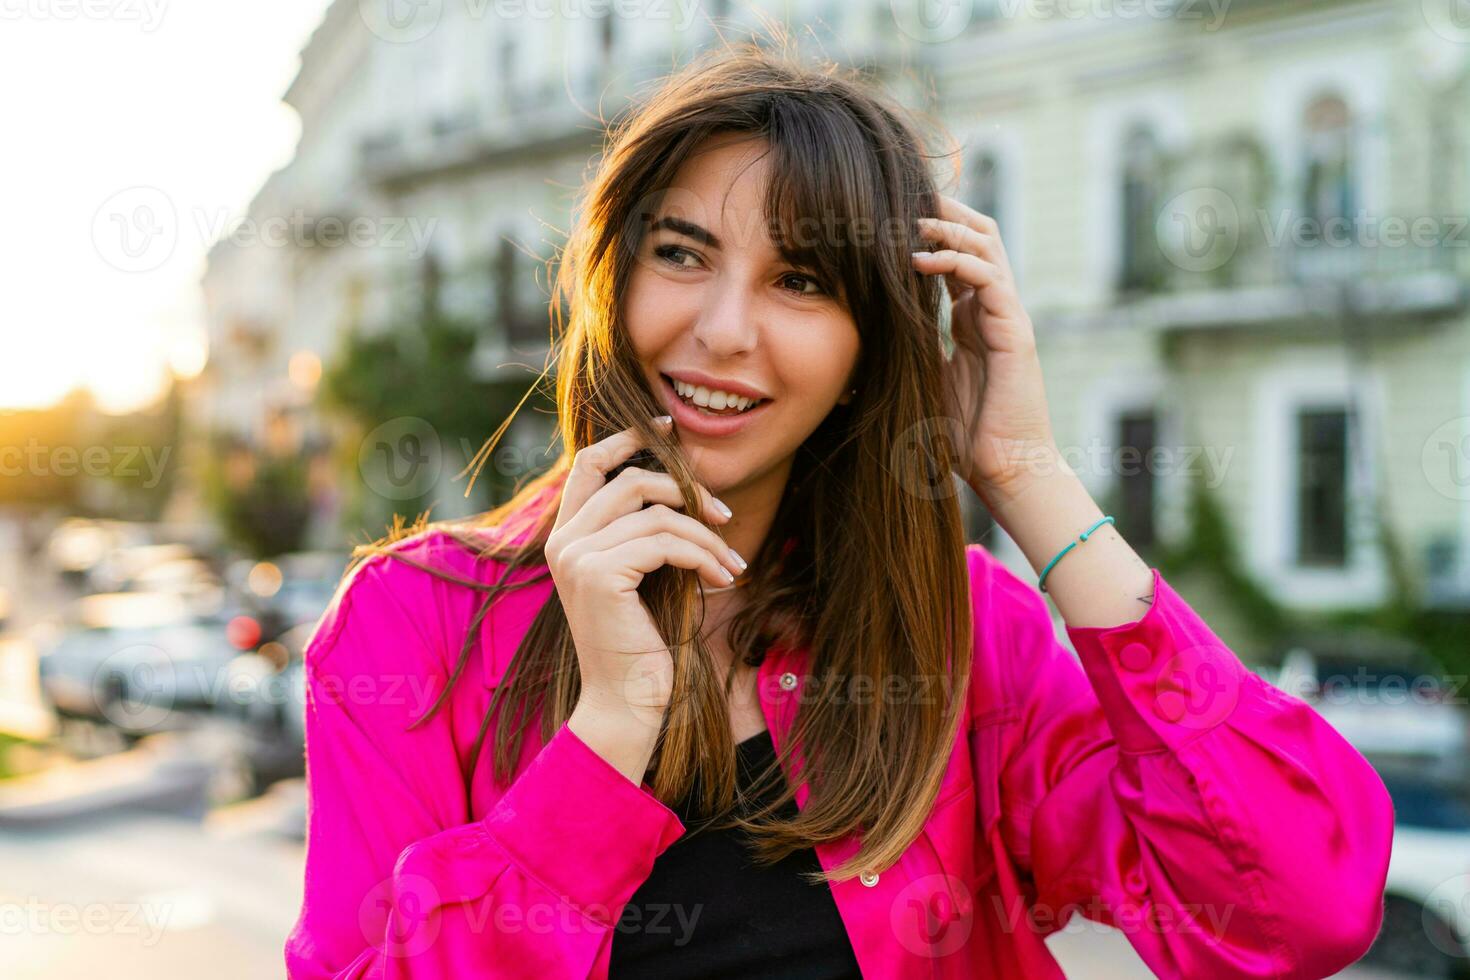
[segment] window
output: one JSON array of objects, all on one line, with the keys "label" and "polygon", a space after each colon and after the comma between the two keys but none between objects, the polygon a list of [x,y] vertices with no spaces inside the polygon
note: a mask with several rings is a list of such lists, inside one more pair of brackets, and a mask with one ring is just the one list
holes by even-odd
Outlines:
[{"label": "window", "polygon": [[1157,421],[1154,411],[1126,413],[1119,417],[1117,424],[1118,467],[1118,526],[1121,533],[1136,546],[1147,547],[1155,543],[1155,525],[1156,475],[1152,470],[1152,458],[1156,445]]},{"label": "window", "polygon": [[[1003,224],[1001,212],[1001,169],[997,156],[992,152],[984,151],[975,155],[966,174],[967,185],[966,202],[974,209],[995,219],[998,224]],[[1005,230],[1002,225],[1002,236]]]},{"label": "window", "polygon": [[607,9],[601,16],[599,26],[599,44],[601,59],[605,65],[612,61],[616,41],[613,9]]},{"label": "window", "polygon": [[1304,113],[1304,154],[1302,200],[1303,215],[1318,229],[1326,221],[1352,217],[1356,207],[1356,197],[1353,185],[1350,118],[1347,106],[1341,96],[1325,95],[1312,101]]},{"label": "window", "polygon": [[1162,203],[1163,155],[1154,132],[1148,126],[1135,126],[1126,138],[1124,146],[1121,191],[1122,242],[1119,287],[1124,291],[1151,291],[1162,287],[1165,269],[1155,227]]},{"label": "window", "polygon": [[535,293],[536,266],[513,241],[513,233],[507,232],[500,236],[497,248],[494,254],[495,316],[494,332],[504,338],[507,345],[517,349],[531,346],[546,345],[548,327],[542,320]]},{"label": "window", "polygon": [[1297,503],[1297,560],[1302,565],[1340,567],[1347,563],[1347,544],[1348,413],[1344,408],[1300,410],[1297,417],[1298,456]]},{"label": "window", "polygon": [[499,86],[503,95],[504,103],[508,109],[515,110],[519,105],[517,74],[518,69],[517,58],[517,41],[513,35],[508,34],[501,39],[497,61],[499,73]]}]

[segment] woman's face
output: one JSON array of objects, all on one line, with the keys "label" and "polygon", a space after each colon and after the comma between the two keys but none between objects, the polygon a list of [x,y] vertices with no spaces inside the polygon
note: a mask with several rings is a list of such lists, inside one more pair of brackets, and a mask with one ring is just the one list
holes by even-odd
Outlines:
[{"label": "woman's face", "polygon": [[[624,301],[624,317],[634,351],[652,388],[675,418],[675,432],[700,481],[718,495],[772,479],[783,489],[796,450],[839,402],[846,403],[860,346],[856,323],[835,294],[838,284],[817,282],[812,271],[792,267],[768,238],[764,206],[769,162],[759,158],[767,144],[757,137],[719,136],[706,141],[683,164],[646,228]],[[720,393],[760,399],[752,405],[728,403]],[[707,414],[695,402],[705,402],[716,414]]]}]

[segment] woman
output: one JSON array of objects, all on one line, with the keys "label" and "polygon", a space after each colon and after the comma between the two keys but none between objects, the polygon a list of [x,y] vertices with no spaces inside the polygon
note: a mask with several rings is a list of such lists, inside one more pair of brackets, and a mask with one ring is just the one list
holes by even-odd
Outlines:
[{"label": "woman", "polygon": [[[1033,335],[994,222],[936,191],[911,122],[860,82],[745,47],[688,67],[614,131],[585,197],[558,275],[569,318],[555,350],[563,459],[508,504],[474,521],[417,527],[363,552],[308,645],[308,840],[304,906],[285,950],[292,977],[1059,977],[1043,939],[1077,913],[1117,927],[1161,977],[1323,977],[1362,955],[1379,927],[1393,816],[1384,786],[1364,759],[1306,705],[1259,681],[1131,548],[1064,464],[1051,433]],[[1022,550],[1060,610],[1081,662],[1057,642],[1043,595],[964,537],[950,473],[963,477]]]}]

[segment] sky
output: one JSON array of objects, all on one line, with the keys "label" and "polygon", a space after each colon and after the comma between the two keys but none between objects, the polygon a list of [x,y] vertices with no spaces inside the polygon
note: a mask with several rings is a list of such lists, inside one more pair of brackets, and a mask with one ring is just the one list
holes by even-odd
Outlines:
[{"label": "sky", "polygon": [[300,129],[295,113],[280,101],[299,64],[299,52],[329,4],[322,0],[0,0],[0,210],[0,410],[48,406],[77,384],[89,387],[105,412],[125,412],[144,406],[162,394],[170,371],[186,376],[198,373],[207,355],[199,283],[211,237],[241,215],[267,176],[290,160]]}]

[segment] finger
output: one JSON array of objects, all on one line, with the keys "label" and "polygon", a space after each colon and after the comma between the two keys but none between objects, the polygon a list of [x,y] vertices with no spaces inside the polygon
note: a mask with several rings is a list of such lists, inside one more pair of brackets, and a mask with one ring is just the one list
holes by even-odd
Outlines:
[{"label": "finger", "polygon": [[600,530],[582,539],[574,547],[584,549],[588,552],[606,551],[635,538],[652,536],[662,532],[672,533],[689,540],[715,555],[721,564],[737,576],[746,569],[734,551],[717,532],[689,516],[663,504],[656,504],[643,510],[617,518]]},{"label": "finger", "polygon": [[950,249],[941,249],[932,251],[913,253],[913,260],[917,268],[925,274],[941,274],[952,275],[960,282],[982,290],[1003,280],[1003,274],[994,264],[971,253]]},{"label": "finger", "polygon": [[952,221],[930,218],[919,218],[918,223],[919,234],[926,240],[938,243],[940,246],[975,254],[1001,267],[1001,263],[997,260],[999,252],[997,239],[982,233],[967,225]]},{"label": "finger", "polygon": [[998,254],[991,259],[1009,272],[1010,264],[998,223],[993,217],[977,210],[952,197],[945,195],[939,195],[938,218],[964,225],[993,240]]},{"label": "finger", "polygon": [[996,237],[1000,235],[998,224],[993,217],[977,210],[952,196],[940,194],[938,198],[937,214],[939,218],[963,224],[983,233]]},{"label": "finger", "polygon": [[713,587],[722,587],[730,585],[734,578],[710,551],[687,539],[668,532],[660,532],[653,535],[638,537],[603,552],[592,554],[583,559],[601,567],[607,574],[615,575],[628,570],[637,573],[637,578],[627,583],[629,589],[635,588],[642,577],[666,565],[694,570]]},{"label": "finger", "polygon": [[[570,529],[575,537],[590,535],[620,517],[640,511],[649,504],[661,504],[673,508],[684,508],[685,502],[677,482],[672,475],[629,466],[606,485],[605,489],[595,494],[570,522]],[[713,494],[699,483],[695,485],[705,519],[717,523],[725,523],[729,518],[719,508]]]},{"label": "finger", "polygon": [[[564,483],[558,514],[553,530],[558,530],[571,521],[591,497],[606,484],[606,473],[628,459],[646,445],[645,437],[635,426],[616,433],[576,452],[573,457],[569,473]],[[652,427],[667,432],[672,426],[672,419],[667,422],[650,421]]]}]

